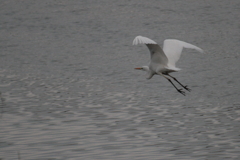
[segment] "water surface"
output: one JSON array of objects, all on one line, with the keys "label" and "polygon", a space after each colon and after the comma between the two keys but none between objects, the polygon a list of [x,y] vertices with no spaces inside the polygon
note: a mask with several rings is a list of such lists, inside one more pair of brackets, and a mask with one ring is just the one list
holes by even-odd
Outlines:
[{"label": "water surface", "polygon": [[[240,102],[239,97],[240,93],[239,28],[240,2],[236,0],[226,1],[222,0],[202,1],[191,2],[187,0],[179,1],[103,1],[99,2],[93,1],[19,1],[10,0],[1,2],[0,7],[1,20],[0,59],[0,88],[1,96],[0,107],[1,111],[0,124],[0,159],[8,160],[13,159],[73,159],[120,159],[165,159],[190,159],[240,159]],[[179,94],[163,77],[155,76],[150,80],[145,80],[145,73],[132,69],[147,64],[149,59],[149,54],[146,46],[132,46],[132,41],[136,35],[148,36],[162,45],[163,40],[167,38],[175,38],[195,44],[205,50],[208,54],[201,54],[191,50],[185,50],[177,66],[183,70],[172,74],[193,90],[185,96]]]}]

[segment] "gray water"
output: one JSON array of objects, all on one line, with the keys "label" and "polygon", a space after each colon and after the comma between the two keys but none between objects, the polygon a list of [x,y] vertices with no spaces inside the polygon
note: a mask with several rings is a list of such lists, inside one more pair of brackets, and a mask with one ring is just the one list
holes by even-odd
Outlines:
[{"label": "gray water", "polygon": [[[205,1],[175,0],[147,1],[141,0],[135,1],[125,0],[81,1],[77,0],[67,1],[62,0],[54,1],[44,0],[38,1],[26,0],[22,1],[12,0],[2,0],[0,4],[0,34],[0,93],[0,160],[7,160],[19,159],[26,160],[66,160],[84,159],[121,160],[170,160],[174,159],[191,160],[207,160],[240,159],[240,74],[239,70],[240,64],[239,56],[240,44],[240,0],[217,0]],[[145,80],[145,73],[132,68],[148,64],[149,54],[146,45],[132,46],[132,40],[138,35],[149,37],[162,45],[163,40],[169,38],[184,40],[200,47],[207,52],[202,54],[192,50],[185,50],[177,66],[183,70],[172,75],[193,90],[184,96],[178,93],[167,80],[159,76],[155,76],[150,80]]]}]

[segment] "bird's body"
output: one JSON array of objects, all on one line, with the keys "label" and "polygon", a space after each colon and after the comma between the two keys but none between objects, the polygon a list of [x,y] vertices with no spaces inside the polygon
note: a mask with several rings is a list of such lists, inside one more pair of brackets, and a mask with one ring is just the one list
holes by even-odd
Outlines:
[{"label": "bird's body", "polygon": [[169,80],[172,84],[178,91],[184,95],[186,94],[181,90],[183,89],[179,89],[174,85],[169,77],[173,78],[178,83],[187,90],[189,91],[191,90],[186,87],[188,86],[183,86],[177,79],[169,75],[169,73],[179,71],[180,69],[176,67],[176,63],[179,59],[181,55],[183,48],[187,48],[194,49],[202,53],[204,53],[202,49],[189,43],[174,39],[169,39],[165,40],[163,45],[163,49],[154,41],[146,37],[138,36],[133,40],[133,45],[142,44],[146,44],[150,52],[151,58],[151,60],[148,66],[144,66],[139,68],[134,68],[136,69],[143,70],[147,72],[147,76],[146,77],[147,79],[151,79],[153,75],[157,74],[162,76]]}]

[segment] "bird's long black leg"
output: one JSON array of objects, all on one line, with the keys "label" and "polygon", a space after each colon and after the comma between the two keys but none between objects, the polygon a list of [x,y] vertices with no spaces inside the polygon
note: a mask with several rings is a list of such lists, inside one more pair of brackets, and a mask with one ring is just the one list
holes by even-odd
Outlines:
[{"label": "bird's long black leg", "polygon": [[168,74],[167,75],[172,78],[178,83],[185,89],[190,92],[192,90],[190,89],[189,89],[187,85],[185,86],[179,82],[176,78]]},{"label": "bird's long black leg", "polygon": [[177,91],[185,96],[185,92],[183,91],[181,90],[183,89],[178,89],[171,80],[171,79],[167,77],[162,74],[161,75],[167,79],[174,87]]}]

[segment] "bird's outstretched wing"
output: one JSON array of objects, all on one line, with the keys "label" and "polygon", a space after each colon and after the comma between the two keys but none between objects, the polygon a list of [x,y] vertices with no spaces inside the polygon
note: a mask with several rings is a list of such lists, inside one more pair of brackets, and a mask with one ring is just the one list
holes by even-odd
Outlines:
[{"label": "bird's outstretched wing", "polygon": [[147,44],[146,45],[148,48],[150,52],[151,56],[151,60],[152,62],[164,65],[167,65],[168,61],[168,60],[161,47],[154,41],[146,37],[141,36],[137,36],[133,41],[133,45],[143,44]]},{"label": "bird's outstretched wing", "polygon": [[140,36],[139,36],[135,37],[135,39],[133,41],[133,45],[144,44],[158,44],[156,42],[146,37]]},{"label": "bird's outstretched wing", "polygon": [[163,50],[166,55],[168,59],[168,66],[171,67],[175,67],[175,63],[179,60],[183,49],[184,48],[194,49],[202,53],[204,53],[204,51],[200,48],[191,44],[189,44],[189,43],[174,39],[166,39],[164,42],[163,46]]}]

